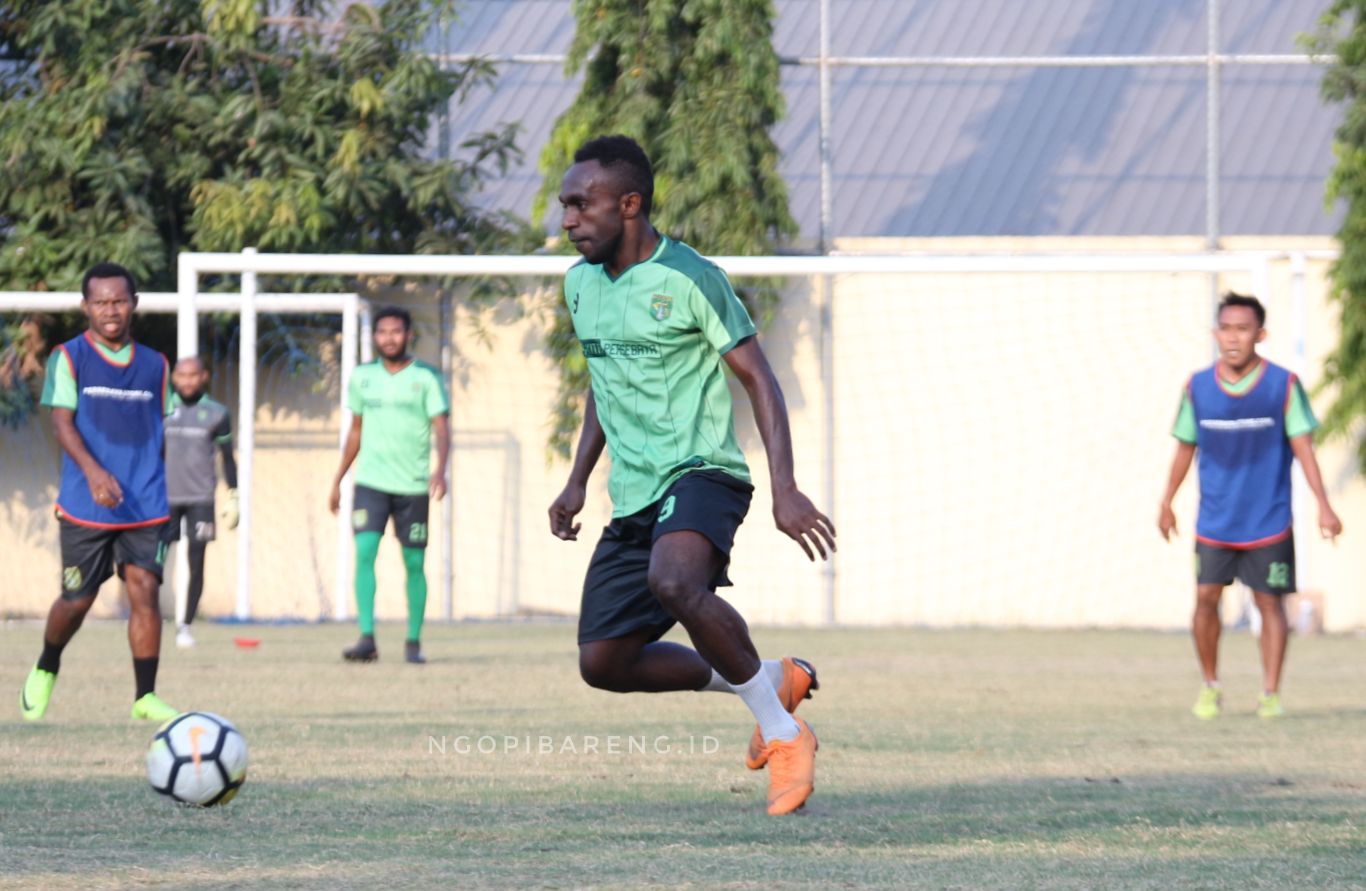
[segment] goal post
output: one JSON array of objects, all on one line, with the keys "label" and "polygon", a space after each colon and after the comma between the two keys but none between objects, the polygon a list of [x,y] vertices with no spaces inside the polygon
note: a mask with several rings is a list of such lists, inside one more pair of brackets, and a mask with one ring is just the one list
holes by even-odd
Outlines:
[{"label": "goal post", "polygon": [[[1098,276],[1163,273],[1208,276],[1211,310],[1218,275],[1245,276],[1246,287],[1264,295],[1270,287],[1271,252],[1205,252],[1171,253],[1134,252],[1124,253],[831,254],[818,256],[711,257],[732,277],[778,277],[824,283],[825,300],[835,300],[830,284],[842,277],[954,276],[964,279],[1059,274],[1094,275]],[[207,274],[333,275],[419,277],[493,276],[559,278],[578,258],[556,255],[480,255],[476,256],[260,254],[246,250],[240,253],[189,253],[180,256],[179,274],[182,350],[193,351],[195,292],[200,276]],[[830,347],[840,314],[826,310],[821,320],[821,379],[824,438],[821,448],[822,482],[818,490],[832,508],[836,501],[837,453],[835,400],[838,353]],[[837,578],[833,561],[824,573],[820,620],[834,623],[846,615],[839,602]]]},{"label": "goal post", "polygon": [[[1147,516],[1165,467],[1170,420],[1183,375],[1210,361],[1215,285],[1262,296],[1274,319],[1266,355],[1305,375],[1332,335],[1321,299],[1325,256],[1288,250],[1186,253],[936,253],[712,258],[740,284],[751,276],[782,279],[783,300],[763,340],[787,399],[801,486],[841,530],[837,560],[811,566],[768,521],[767,465],[743,393],[734,386],[737,434],[757,485],[748,522],[739,530],[733,568],[738,606],[755,624],[1024,624],[1159,625],[1179,614],[1189,559],[1155,535]],[[546,543],[545,506],[563,481],[564,467],[541,459],[560,371],[542,346],[571,256],[298,255],[242,253],[182,254],[176,295],[143,295],[142,309],[177,312],[180,354],[198,353],[201,312],[243,312],[243,341],[218,373],[241,389],[223,398],[238,405],[244,540],[236,572],[224,561],[212,610],[247,618],[347,619],[353,612],[350,508],[334,519],[326,512],[326,493],[349,423],[341,381],[372,343],[365,302],[356,296],[255,294],[259,275],[334,275],[393,279],[393,299],[413,311],[416,330],[440,340],[419,343],[417,353],[441,364],[452,398],[449,499],[434,515],[431,616],[450,619],[574,613],[586,549]],[[506,277],[523,296],[488,309],[413,287],[415,278]],[[0,498],[0,528],[39,529],[41,492],[22,485],[8,507]],[[262,313],[338,312],[342,331],[301,317],[274,331],[263,321],[258,357],[247,319]],[[378,566],[381,620],[402,614],[400,563],[386,556]],[[319,380],[295,376],[280,343],[296,331],[323,361]],[[1012,598],[1010,568],[1020,563],[1067,603]],[[41,435],[25,433],[0,444],[0,470],[51,449]],[[1307,540],[1300,576],[1340,585],[1336,559]],[[581,519],[590,529],[610,513],[601,467]],[[80,298],[71,293],[59,307],[50,296],[0,303],[0,309],[72,309]],[[198,293],[204,277],[239,276],[242,293]],[[1194,517],[1194,485],[1186,485],[1177,504],[1186,527]],[[1121,578],[1087,598],[1085,574]],[[1297,479],[1297,525],[1313,516]],[[26,565],[14,576],[30,586],[42,583]],[[1034,511],[1051,512],[1048,523],[1029,522]]]}]

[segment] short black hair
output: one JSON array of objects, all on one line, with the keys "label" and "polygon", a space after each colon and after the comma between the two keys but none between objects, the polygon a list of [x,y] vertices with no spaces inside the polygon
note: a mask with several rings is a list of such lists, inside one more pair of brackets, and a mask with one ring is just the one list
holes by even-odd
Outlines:
[{"label": "short black hair", "polygon": [[136,283],[131,272],[121,265],[111,262],[102,262],[94,265],[84,275],[81,287],[82,299],[87,300],[89,296],[89,282],[94,279],[117,278],[124,278],[130,295],[136,301],[137,293]]},{"label": "short black hair", "polygon": [[397,318],[403,323],[405,331],[412,331],[412,321],[410,313],[406,310],[395,306],[387,306],[380,309],[374,316],[371,324],[377,328],[379,322],[386,318]]},{"label": "short black hair", "polygon": [[1246,307],[1253,310],[1257,318],[1259,327],[1265,327],[1266,310],[1262,303],[1255,297],[1230,291],[1225,294],[1218,306],[1216,317],[1220,316],[1225,308],[1236,306]]},{"label": "short black hair", "polygon": [[645,152],[636,141],[625,135],[612,135],[595,138],[584,143],[574,154],[574,163],[595,161],[619,178],[626,192],[638,192],[641,196],[641,213],[647,217],[651,211],[653,194],[653,168]]}]

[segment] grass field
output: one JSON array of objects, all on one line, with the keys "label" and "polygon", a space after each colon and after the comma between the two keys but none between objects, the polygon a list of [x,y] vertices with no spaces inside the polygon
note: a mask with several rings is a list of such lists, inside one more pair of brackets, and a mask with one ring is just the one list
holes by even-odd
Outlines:
[{"label": "grass field", "polygon": [[[241,796],[225,808],[199,811],[173,807],[146,786],[141,757],[154,728],[127,720],[133,683],[121,624],[86,626],[68,649],[48,717],[38,725],[22,722],[14,699],[40,644],[39,624],[0,626],[0,685],[9,701],[0,723],[0,886],[7,889],[174,888],[641,888],[1366,888],[1366,640],[1340,637],[1292,640],[1284,721],[1260,721],[1252,715],[1259,678],[1252,641],[1245,633],[1225,638],[1226,715],[1207,724],[1188,716],[1198,679],[1186,636],[1154,633],[861,630],[756,632],[763,653],[808,655],[821,670],[822,690],[802,708],[821,739],[816,795],[800,815],[774,819],[763,814],[766,775],[744,770],[741,753],[753,725],[737,698],[722,694],[616,695],[590,690],[577,679],[571,624],[460,625],[428,628],[426,667],[401,665],[400,626],[380,627],[383,662],[368,666],[343,665],[337,652],[354,637],[348,627],[200,627],[194,651],[164,650],[159,693],[178,707],[218,711],[236,721],[251,746],[252,767]],[[257,650],[234,649],[234,635],[260,637]]]}]

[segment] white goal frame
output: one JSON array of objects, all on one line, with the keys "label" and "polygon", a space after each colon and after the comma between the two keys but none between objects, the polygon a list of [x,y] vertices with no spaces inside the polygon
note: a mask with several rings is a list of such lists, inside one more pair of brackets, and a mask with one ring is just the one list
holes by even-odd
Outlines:
[{"label": "white goal frame", "polygon": [[[724,256],[711,258],[731,276],[800,277],[816,279],[821,317],[821,349],[823,417],[824,504],[835,503],[835,468],[833,417],[833,360],[829,276],[844,274],[1033,274],[1053,272],[1106,273],[1202,273],[1211,276],[1211,309],[1216,298],[1215,277],[1223,273],[1248,274],[1253,292],[1265,297],[1270,292],[1272,260],[1292,260],[1292,371],[1304,372],[1307,301],[1305,294],[1305,259],[1326,257],[1325,252],[1251,251],[1203,251],[1199,252],[909,254],[831,254],[815,256]],[[578,258],[561,255],[486,255],[470,256],[323,254],[261,254],[249,248],[240,253],[186,253],[179,256],[178,278],[180,354],[188,355],[197,351],[196,313],[208,296],[198,294],[199,277],[206,274],[241,274],[245,344],[248,340],[245,327],[258,274],[447,277],[503,276],[516,277],[561,277]],[[833,559],[825,565],[823,619],[827,624],[838,621],[836,567]],[[343,579],[350,579],[350,565],[339,555],[336,618],[346,619],[349,594]],[[445,572],[441,581],[449,611],[453,596],[451,573]],[[249,515],[250,493],[244,489],[243,517]],[[1303,499],[1302,483],[1297,483],[1296,501]],[[250,575],[239,568],[239,583]],[[453,511],[452,499],[447,499],[446,512]],[[446,539],[444,556],[452,545]]]}]

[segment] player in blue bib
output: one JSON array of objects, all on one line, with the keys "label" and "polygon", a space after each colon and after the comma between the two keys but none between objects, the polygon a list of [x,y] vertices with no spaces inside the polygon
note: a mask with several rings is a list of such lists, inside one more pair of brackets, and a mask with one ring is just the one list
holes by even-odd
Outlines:
[{"label": "player in blue bib", "polygon": [[137,301],[135,282],[126,268],[102,262],[86,273],[82,283],[82,310],[90,323],[87,331],[52,351],[41,403],[51,408],[56,438],[64,453],[56,512],[60,527],[62,593],[51,606],[45,629],[42,653],[21,690],[20,707],[26,720],[39,720],[46,711],[60,665],[62,651],[78,630],[101,585],[117,571],[126,584],[131,612],[128,627],[136,683],[132,717],[163,722],[179,713],[154,694],[162,630],[158,594],[166,548],[163,535],[168,512],[163,446],[163,420],[168,404],[168,366],[164,356],[130,338],[131,320]]},{"label": "player in blue bib", "polygon": [[1229,293],[1220,304],[1215,331],[1220,360],[1189,378],[1173,433],[1178,442],[1159,514],[1159,530],[1168,541],[1177,525],[1171,502],[1196,456],[1201,499],[1196,526],[1197,600],[1193,618],[1193,635],[1205,683],[1192,710],[1198,718],[1211,719],[1221,714],[1222,695],[1217,675],[1217,655],[1221,626],[1218,609],[1222,590],[1236,578],[1251,588],[1262,620],[1261,649],[1265,683],[1257,714],[1270,718],[1284,715],[1278,694],[1289,629],[1282,598],[1295,590],[1295,563],[1291,508],[1291,464],[1297,458],[1319,505],[1319,527],[1323,536],[1335,538],[1343,529],[1327,498],[1313,448],[1312,434],[1318,425],[1296,375],[1259,357],[1255,345],[1265,339],[1265,309],[1256,298]]}]

